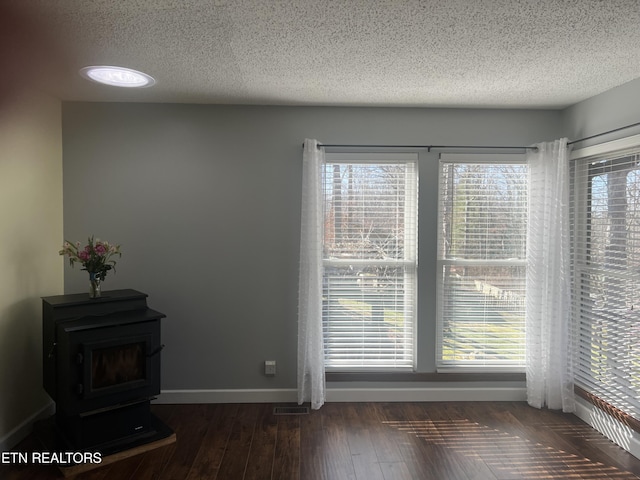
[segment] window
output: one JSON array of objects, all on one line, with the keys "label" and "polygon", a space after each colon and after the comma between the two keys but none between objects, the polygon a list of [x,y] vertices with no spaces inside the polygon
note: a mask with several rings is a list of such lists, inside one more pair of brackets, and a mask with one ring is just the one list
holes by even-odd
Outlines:
[{"label": "window", "polygon": [[576,383],[583,391],[616,409],[618,414],[635,419],[635,425],[640,425],[640,316],[640,153],[627,154],[602,154],[595,157],[578,159],[571,165],[572,187],[571,212],[574,229],[572,233],[573,295],[578,354],[576,372]]},{"label": "window", "polygon": [[327,369],[371,370],[414,368],[414,337],[416,317],[417,219],[417,154],[373,154],[327,154],[323,172],[324,235],[323,242],[323,330],[325,346],[325,365]]},{"label": "window", "polygon": [[474,155],[442,154],[440,165],[438,242],[438,286],[437,369],[469,369],[489,371],[496,369],[523,369],[525,345],[524,341],[525,303],[528,169],[522,155]]}]

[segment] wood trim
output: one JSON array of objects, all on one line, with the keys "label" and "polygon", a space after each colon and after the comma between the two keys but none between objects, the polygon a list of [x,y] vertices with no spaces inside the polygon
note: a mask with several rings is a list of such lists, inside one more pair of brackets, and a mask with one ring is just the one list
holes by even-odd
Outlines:
[{"label": "wood trim", "polygon": [[325,376],[327,382],[489,382],[526,381],[526,373],[456,373],[420,372],[326,372]]},{"label": "wood trim", "polygon": [[636,148],[640,145],[640,134],[635,135],[589,146],[574,150],[569,155],[569,159],[573,160],[611,153]]},{"label": "wood trim", "polygon": [[578,386],[574,386],[574,391],[577,395],[617,420],[635,431],[640,433],[640,420],[637,419],[610,404],[604,400]]}]

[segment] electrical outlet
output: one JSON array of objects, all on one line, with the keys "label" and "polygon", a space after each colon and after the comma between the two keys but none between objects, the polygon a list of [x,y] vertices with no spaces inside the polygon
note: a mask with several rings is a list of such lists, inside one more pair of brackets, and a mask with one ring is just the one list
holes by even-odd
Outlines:
[{"label": "electrical outlet", "polygon": [[271,376],[275,376],[276,374],[276,361],[274,360],[269,360],[265,361],[265,375]]}]

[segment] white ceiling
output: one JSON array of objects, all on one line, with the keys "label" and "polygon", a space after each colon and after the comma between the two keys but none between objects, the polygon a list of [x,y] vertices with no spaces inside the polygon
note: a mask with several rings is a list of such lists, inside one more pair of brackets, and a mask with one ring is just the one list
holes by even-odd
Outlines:
[{"label": "white ceiling", "polygon": [[[562,108],[640,77],[640,0],[207,0],[8,0],[19,12],[27,12],[26,28],[14,28],[12,34],[20,38],[19,56],[11,70],[24,69],[23,59],[32,58],[41,65],[34,69],[41,80],[50,73],[46,88],[64,100],[287,105],[325,105],[453,107]],[[115,64],[141,70],[155,77],[158,83],[152,88],[135,91],[93,84],[79,76],[78,70],[85,65]],[[24,41],[30,29],[38,32]]]}]

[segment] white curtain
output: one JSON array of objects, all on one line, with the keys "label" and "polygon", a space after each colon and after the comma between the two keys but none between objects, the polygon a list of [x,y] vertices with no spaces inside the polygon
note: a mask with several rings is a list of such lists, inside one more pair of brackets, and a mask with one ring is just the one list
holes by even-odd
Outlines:
[{"label": "white curtain", "polygon": [[573,388],[573,355],[570,314],[569,201],[569,174],[567,140],[562,139],[552,142],[536,144],[537,150],[530,150],[527,157],[530,173],[529,206],[529,228],[527,242],[527,301],[525,329],[526,333],[526,375],[528,404],[537,408],[546,407],[571,412],[575,410]]},{"label": "white curtain", "polygon": [[302,207],[300,264],[299,281],[298,335],[298,370],[297,374],[298,394],[298,403],[310,402],[313,409],[319,409],[325,402],[325,376],[322,319],[322,279],[323,275],[322,256],[323,211],[322,200],[322,167],[324,163],[324,150],[319,148],[316,140],[306,139],[304,143],[303,159]]}]

